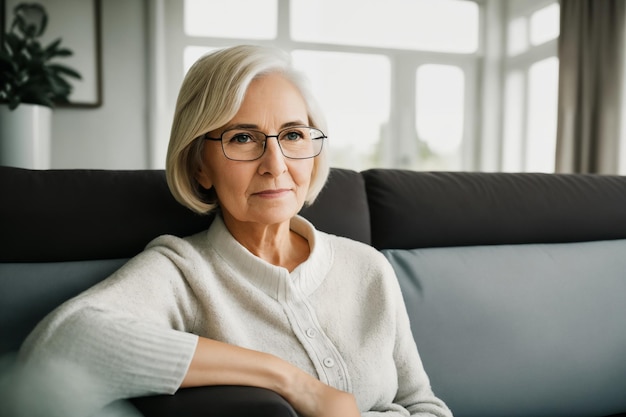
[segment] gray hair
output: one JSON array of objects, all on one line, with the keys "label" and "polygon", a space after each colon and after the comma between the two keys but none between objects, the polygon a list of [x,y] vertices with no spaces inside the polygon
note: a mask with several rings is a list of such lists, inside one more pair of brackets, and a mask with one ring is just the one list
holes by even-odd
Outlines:
[{"label": "gray hair", "polygon": [[[169,187],[175,198],[182,204],[198,213],[208,213],[217,207],[215,195],[203,189],[197,181],[196,176],[202,164],[201,156],[204,143],[200,136],[223,126],[229,122],[238,112],[250,83],[256,78],[275,72],[282,74],[296,86],[305,101],[310,125],[326,132],[325,119],[310,91],[305,77],[292,66],[290,55],[278,49],[268,47],[244,45],[223,49],[209,54],[199,59],[189,70],[182,84],[177,101],[166,159],[166,174]],[[311,180],[305,203],[312,204],[324,185],[330,171],[326,145],[315,159]]]}]

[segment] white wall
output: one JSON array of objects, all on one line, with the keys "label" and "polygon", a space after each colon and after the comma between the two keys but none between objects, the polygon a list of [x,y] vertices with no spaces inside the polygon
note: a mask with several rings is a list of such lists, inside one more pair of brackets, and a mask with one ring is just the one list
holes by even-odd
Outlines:
[{"label": "white wall", "polygon": [[146,18],[144,0],[101,0],[102,72],[103,94],[101,107],[92,109],[70,108],[56,108],[53,113],[52,124],[52,168],[142,169],[148,167],[147,122],[146,35]]}]

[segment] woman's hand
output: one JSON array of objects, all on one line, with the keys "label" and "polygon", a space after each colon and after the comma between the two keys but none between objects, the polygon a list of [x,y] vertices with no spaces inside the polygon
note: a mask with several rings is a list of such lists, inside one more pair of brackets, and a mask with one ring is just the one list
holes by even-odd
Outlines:
[{"label": "woman's hand", "polygon": [[336,389],[325,384],[313,377],[298,369],[295,372],[294,378],[287,389],[283,394],[286,399],[302,417],[360,417],[360,413],[353,395]]},{"label": "woman's hand", "polygon": [[[340,391],[329,386],[325,386],[322,390],[317,401],[307,405],[307,410],[301,410],[302,417],[360,417],[360,413],[357,406],[356,401],[353,395],[346,392]],[[307,413],[310,408],[311,414]],[[299,409],[295,404],[294,408]]]},{"label": "woman's hand", "polygon": [[353,395],[328,386],[306,372],[283,360],[272,355],[235,346],[201,337],[198,341],[195,353],[181,387],[220,385],[246,385],[271,389],[285,398],[302,417],[361,417]]}]

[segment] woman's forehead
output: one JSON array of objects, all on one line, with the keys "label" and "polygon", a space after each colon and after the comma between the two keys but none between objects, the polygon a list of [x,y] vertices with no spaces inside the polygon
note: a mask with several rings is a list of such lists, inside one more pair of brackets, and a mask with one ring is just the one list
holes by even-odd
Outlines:
[{"label": "woman's forehead", "polygon": [[261,129],[269,125],[276,129],[296,125],[308,125],[308,113],[306,103],[298,88],[288,79],[279,73],[262,76],[252,81],[246,93],[239,109],[227,126],[246,125],[250,128]]}]

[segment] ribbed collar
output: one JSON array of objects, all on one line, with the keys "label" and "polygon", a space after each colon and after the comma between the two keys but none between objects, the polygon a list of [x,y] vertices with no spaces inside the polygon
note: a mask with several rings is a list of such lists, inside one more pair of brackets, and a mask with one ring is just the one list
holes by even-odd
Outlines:
[{"label": "ribbed collar", "polygon": [[292,289],[306,297],[310,295],[324,280],[332,263],[332,251],[327,236],[323,233],[318,231],[307,220],[300,216],[295,216],[290,223],[290,229],[307,240],[310,248],[309,258],[290,273],[284,268],[273,265],[254,255],[234,238],[225,226],[222,217],[218,215],[212,223],[207,233],[208,246],[214,250],[229,266],[234,273],[246,279],[270,296],[278,300],[283,300],[291,297]]}]

